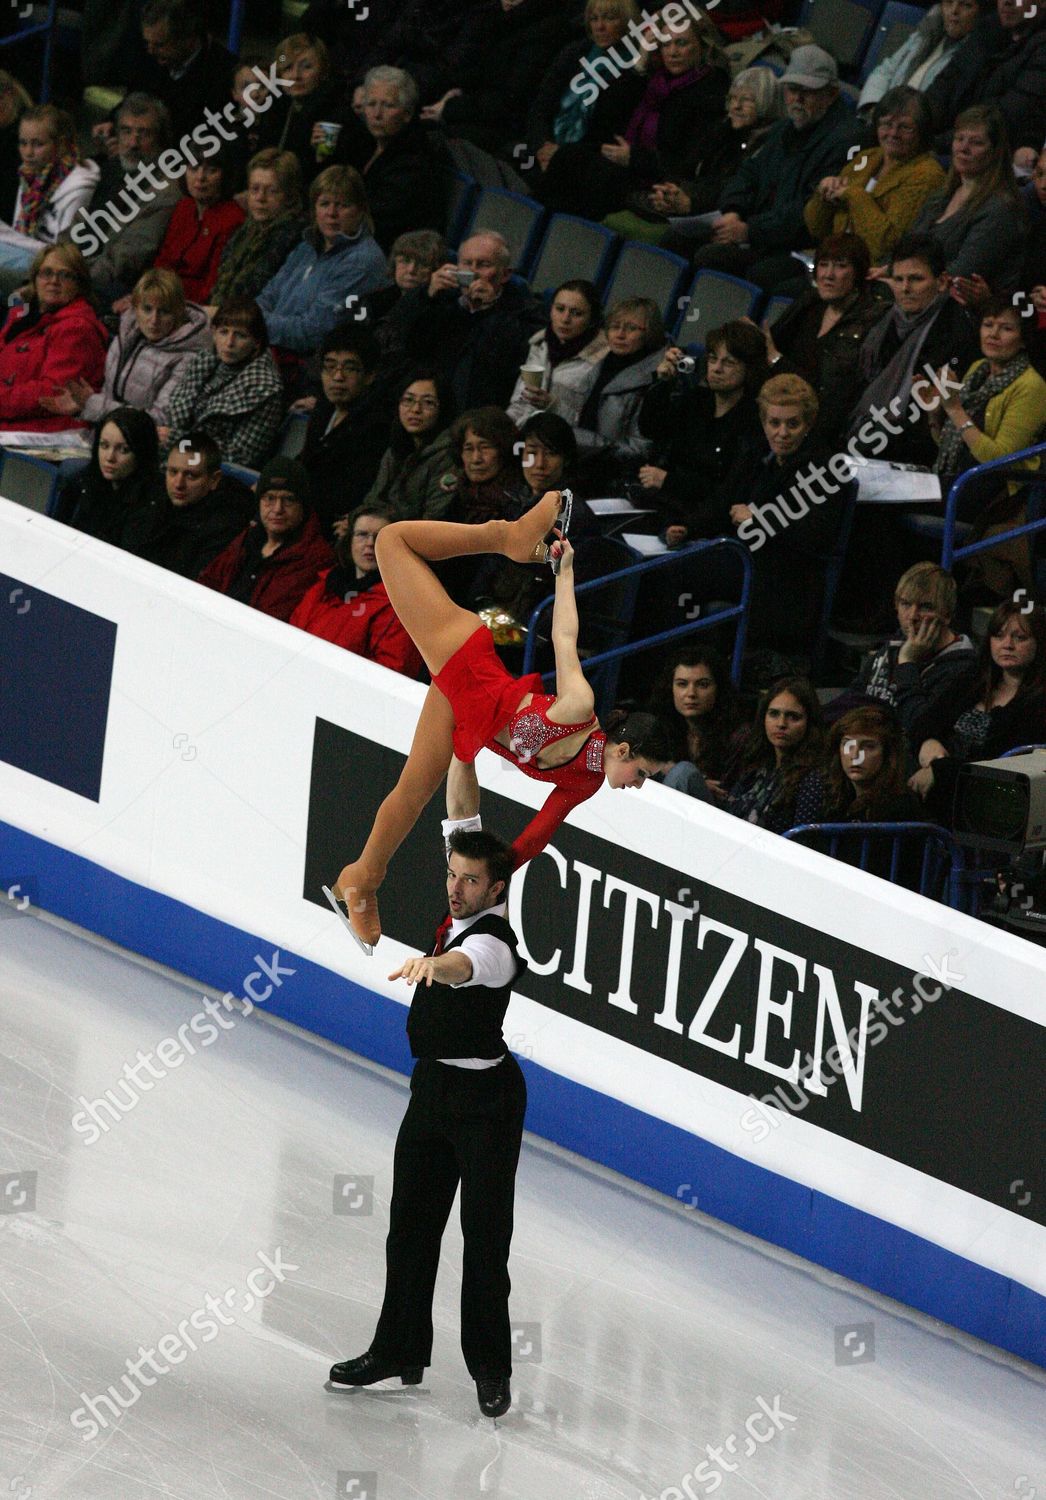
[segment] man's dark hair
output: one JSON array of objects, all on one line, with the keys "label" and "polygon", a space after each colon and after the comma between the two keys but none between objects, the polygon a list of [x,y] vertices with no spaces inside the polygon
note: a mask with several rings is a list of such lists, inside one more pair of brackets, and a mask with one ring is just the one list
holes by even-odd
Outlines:
[{"label": "man's dark hair", "polygon": [[513,850],[496,836],[484,830],[459,830],[451,834],[448,841],[449,852],[465,859],[483,862],[486,866],[491,883],[504,882],[503,900],[506,895],[514,865]]},{"label": "man's dark hair", "polygon": [[178,451],[196,453],[201,455],[203,466],[209,475],[219,470],[222,462],[221,451],[217,442],[206,432],[199,430],[190,433],[186,438],[173,445],[171,451]]},{"label": "man's dark hair", "polygon": [[890,263],[891,275],[896,264],[906,260],[917,260],[923,262],[936,278],[944,273],[947,263],[947,257],[940,243],[931,235],[911,233],[901,237],[893,248]]},{"label": "man's dark hair", "polygon": [[358,356],[367,374],[373,373],[378,367],[381,357],[381,346],[375,334],[364,324],[349,321],[340,323],[323,338],[320,348],[321,357],[334,353],[351,352]]},{"label": "man's dark hair", "polygon": [[141,14],[141,25],[152,26],[162,22],[167,22],[172,40],[182,40],[192,37],[202,38],[206,33],[200,6],[193,0],[147,0]]}]

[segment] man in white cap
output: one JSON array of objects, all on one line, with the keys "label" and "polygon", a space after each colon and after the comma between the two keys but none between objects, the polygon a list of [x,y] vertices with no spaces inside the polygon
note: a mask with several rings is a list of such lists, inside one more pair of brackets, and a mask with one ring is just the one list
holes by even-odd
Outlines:
[{"label": "man in white cap", "polygon": [[790,252],[809,246],[810,235],[803,218],[803,207],[823,176],[836,174],[845,165],[849,148],[859,139],[860,123],[840,99],[837,61],[818,45],[804,45],[795,50],[782,80],[787,118],[773,127],[762,149],[749,158],[724,187],[719,206],[722,216],[712,231],[712,240],[695,255],[695,264],[742,276],[767,289],[796,276],[796,263]]}]

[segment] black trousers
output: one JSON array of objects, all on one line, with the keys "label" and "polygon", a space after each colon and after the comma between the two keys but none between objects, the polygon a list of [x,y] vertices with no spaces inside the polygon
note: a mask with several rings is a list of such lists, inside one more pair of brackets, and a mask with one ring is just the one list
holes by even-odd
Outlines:
[{"label": "black trousers", "polygon": [[411,1079],[411,1098],[396,1140],[389,1234],[386,1245],[387,1275],[384,1302],[371,1346],[374,1355],[407,1365],[428,1366],[432,1359],[432,1302],[443,1234],[460,1181],[464,1246],[461,1300],[461,1342],[465,1363],[473,1379],[511,1374],[511,1335],[508,1308],[510,1281],[507,1267],[513,1224],[514,1184],[526,1106],[526,1084],[516,1059],[508,1054],[494,1069],[464,1070],[430,1059],[419,1059]]}]

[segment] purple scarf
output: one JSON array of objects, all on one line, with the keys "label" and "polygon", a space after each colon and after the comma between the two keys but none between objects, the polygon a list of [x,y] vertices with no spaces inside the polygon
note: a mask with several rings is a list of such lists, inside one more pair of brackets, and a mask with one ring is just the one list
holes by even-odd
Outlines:
[{"label": "purple scarf", "polygon": [[625,132],[625,138],[631,146],[654,151],[657,146],[657,135],[661,112],[668,97],[673,93],[696,82],[711,70],[705,65],[673,77],[662,69],[649,80],[643,96],[633,113]]}]

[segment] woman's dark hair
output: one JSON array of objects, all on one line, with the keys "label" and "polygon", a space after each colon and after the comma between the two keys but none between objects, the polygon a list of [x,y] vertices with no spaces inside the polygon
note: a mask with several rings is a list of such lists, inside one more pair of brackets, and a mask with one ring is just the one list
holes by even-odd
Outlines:
[{"label": "woman's dark hair", "polygon": [[759,329],[741,320],[732,320],[710,331],[706,340],[706,351],[710,353],[721,348],[745,366],[744,390],[745,396],[754,397],[770,374],[765,339]]},{"label": "woman's dark hair", "polygon": [[803,777],[822,764],[824,749],[824,722],[820,703],[812,683],[806,677],[785,677],[778,680],[761,696],[743,748],[740,766],[741,773],[759,769],[773,770],[777,762],[775,752],[766,735],[765,718],[772,701],[785,692],[795,696],[807,715],[807,731],[802,741],[794,748],[785,752],[780,769],[782,788],[778,802],[786,802],[793,798]]},{"label": "woman's dark hair", "polygon": [[555,290],[552,300],[562,292],[567,291],[575,293],[583,297],[589,307],[590,313],[589,323],[586,332],[595,333],[603,326],[603,309],[600,294],[594,283],[584,279],[570,279],[560,284]]},{"label": "woman's dark hair", "polygon": [[468,410],[457,418],[451,429],[452,448],[456,465],[462,469],[462,451],[468,430],[494,445],[499,452],[499,471],[518,466],[515,446],[518,441],[518,431],[513,421],[502,408],[495,406],[486,406]]},{"label": "woman's dark hair", "polygon": [[[842,815],[875,821],[879,810],[887,808],[905,793],[907,782],[906,753],[903,733],[894,711],[881,706],[866,706],[853,709],[839,718],[830,731],[826,779],[827,785],[826,816]],[[841,749],[845,741],[864,736],[879,739],[883,750],[883,765],[875,781],[856,789],[842,770]]]},{"label": "woman's dark hair", "polygon": [[[718,777],[741,719],[740,704],[727,661],[717,648],[710,646],[686,646],[665,658],[665,664],[657,678],[647,708],[670,727],[675,741],[674,760],[693,759],[706,774]],[[674,705],[673,683],[676,672],[681,667],[689,669],[705,667],[715,683],[716,695],[712,709],[701,720],[696,730],[700,740],[699,759],[690,753],[690,726]]]},{"label": "woman's dark hair", "polygon": [[814,259],[815,268],[820,261],[830,258],[847,261],[854,268],[855,290],[860,290],[866,279],[871,266],[871,256],[867,244],[860,236],[850,233],[840,233],[828,236],[817,246]]},{"label": "woman's dark hair", "polygon": [[1036,657],[1023,675],[1017,697],[1025,698],[1033,695],[1039,698],[1046,698],[1046,612],[1038,602],[1029,610],[1014,597],[1000,603],[990,617],[985,635],[978,652],[976,676],[971,690],[970,703],[990,702],[990,696],[1002,679],[1002,669],[996,665],[991,655],[991,641],[993,636],[999,635],[1012,618],[1019,617],[1036,641]]},{"label": "woman's dark hair", "polygon": [[431,367],[417,367],[403,376],[394,389],[396,403],[391,423],[390,448],[397,457],[408,457],[416,451],[412,436],[407,433],[399,419],[399,402],[412,384],[419,381],[431,382],[435,386],[438,411],[436,424],[427,435],[430,440],[437,434],[452,426],[455,414],[455,405],[451,389],[442,373]]},{"label": "woman's dark hair", "polygon": [[239,296],[228,298],[218,306],[212,318],[211,326],[213,331],[223,326],[228,326],[248,334],[255,342],[259,352],[266,350],[269,346],[268,332],[264,317],[255,299]]},{"label": "woman's dark hair", "polygon": [[934,134],[932,113],[923,93],[906,85],[898,85],[888,90],[874,107],[872,118],[873,127],[877,129],[883,119],[898,115],[912,116],[917,132],[918,154],[929,150],[933,141]]},{"label": "woman's dark hair", "polygon": [[151,475],[157,470],[159,462],[158,454],[159,450],[156,423],[146,411],[130,406],[121,406],[112,409],[99,420],[94,435],[88,472],[103,482],[98,461],[98,451],[103,428],[110,422],[117,426],[136,459],[135,477],[147,469]]},{"label": "woman's dark hair", "polygon": [[573,428],[563,417],[553,412],[541,411],[530,416],[520,429],[520,437],[524,442],[529,438],[533,438],[559,457],[563,458],[566,472],[572,471],[576,466],[578,458],[577,443]]},{"label": "woman's dark hair", "polygon": [[[238,174],[238,165],[226,151],[222,150],[215,154],[202,158],[195,164],[217,168],[220,173],[220,201],[230,200],[232,196],[232,189]],[[183,192],[188,197],[187,172],[186,179],[183,183]]]},{"label": "woman's dark hair", "polygon": [[642,758],[658,763],[675,760],[671,731],[665,722],[651,713],[614,710],[608,716],[603,728],[609,744],[628,744],[631,759]]},{"label": "woman's dark hair", "polygon": [[988,297],[978,309],[977,317],[978,329],[982,326],[986,318],[1009,314],[1014,320],[1021,335],[1022,347],[1026,349],[1028,345],[1028,332],[1019,308],[1008,294],[994,293]]}]

